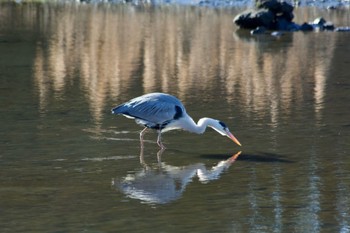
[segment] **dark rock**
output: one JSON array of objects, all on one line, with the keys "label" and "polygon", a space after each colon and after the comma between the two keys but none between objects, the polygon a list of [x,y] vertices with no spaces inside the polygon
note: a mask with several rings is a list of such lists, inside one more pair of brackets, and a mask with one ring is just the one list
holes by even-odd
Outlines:
[{"label": "dark rock", "polygon": [[287,31],[299,31],[301,27],[300,25],[293,22],[291,22],[288,24]]},{"label": "dark rock", "polygon": [[280,7],[280,3],[276,0],[256,0],[256,8],[259,9],[265,9],[269,10],[273,12],[275,12],[279,11]]},{"label": "dark rock", "polygon": [[314,27],[313,29],[313,26],[307,23],[303,23],[300,27],[300,30],[303,31],[313,31]]},{"label": "dark rock", "polygon": [[276,14],[291,13],[293,12],[294,8],[293,6],[288,3],[284,1],[280,2],[276,0],[257,0],[256,3],[257,10],[258,9],[266,9],[271,11]]},{"label": "dark rock", "polygon": [[286,13],[281,13],[276,15],[278,19],[279,18],[283,18],[287,20],[288,22],[292,22],[293,18],[294,18],[294,14],[293,13],[289,13],[285,12]]},{"label": "dark rock", "polygon": [[[276,30],[274,29],[283,30],[288,30],[294,17],[293,11],[294,7],[286,2],[280,2],[277,0],[256,0],[256,5],[257,9],[248,10],[238,15],[234,19],[234,23],[238,25],[239,27],[249,29],[254,29],[258,27],[262,26],[270,30]],[[294,23],[291,29],[295,30]]]},{"label": "dark rock", "polygon": [[329,30],[331,31],[335,29],[334,25],[330,22],[328,22],[324,19],[321,17],[316,19],[312,22],[312,25],[314,29],[315,30],[320,31]]},{"label": "dark rock", "polygon": [[328,10],[335,10],[339,7],[333,5],[332,6],[328,6],[327,9]]},{"label": "dark rock", "polygon": [[255,29],[250,31],[251,36],[252,35],[263,34],[266,32],[266,28],[264,27],[258,27]]},{"label": "dark rock", "polygon": [[315,25],[323,26],[326,22],[326,20],[321,17],[317,18],[313,21],[314,26]]},{"label": "dark rock", "polygon": [[300,28],[301,26],[293,22],[291,22],[287,20],[284,18],[278,18],[276,23],[277,27],[278,30],[283,31],[296,31],[300,30]]},{"label": "dark rock", "polygon": [[271,33],[271,36],[278,37],[282,36],[284,33],[280,31],[275,31]]},{"label": "dark rock", "polygon": [[335,31],[340,32],[350,32],[350,27],[337,27],[335,30]]},{"label": "dark rock", "polygon": [[274,27],[274,14],[270,11],[265,9],[261,9],[259,10],[248,10],[242,13],[237,15],[234,19],[233,22],[239,26],[239,27],[249,29],[254,29],[261,26],[265,27],[269,29]]},{"label": "dark rock", "polygon": [[286,2],[281,2],[281,9],[280,11],[284,13],[292,13],[294,9],[294,7],[288,3]]},{"label": "dark rock", "polygon": [[330,22],[326,22],[323,26],[324,31],[325,30],[332,31],[335,29],[334,24]]},{"label": "dark rock", "polygon": [[277,29],[281,31],[286,31],[288,30],[288,26],[290,23],[290,22],[283,18],[279,18],[277,21]]},{"label": "dark rock", "polygon": [[305,31],[322,31],[327,30],[334,31],[332,30],[341,31],[349,31],[349,27],[337,28],[336,30],[332,23],[326,21],[324,18],[320,17],[309,23],[304,23],[300,25],[293,22],[294,15],[293,13],[294,7],[290,4],[284,1],[274,0],[255,0],[256,4],[256,9],[248,10],[238,15],[234,19],[234,23],[238,25],[240,28],[251,29],[255,29],[250,33],[255,34],[260,31],[257,27],[263,27],[267,30],[292,31],[296,31],[300,30]]}]

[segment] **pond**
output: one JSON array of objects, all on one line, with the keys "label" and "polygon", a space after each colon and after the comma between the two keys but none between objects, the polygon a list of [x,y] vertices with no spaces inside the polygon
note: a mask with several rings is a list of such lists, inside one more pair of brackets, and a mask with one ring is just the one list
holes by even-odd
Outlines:
[{"label": "pond", "polygon": [[[239,31],[231,20],[242,8],[221,9],[169,5],[155,6],[64,4],[3,4],[0,9],[0,107],[1,111],[0,198],[0,227],[2,232],[350,232],[350,78],[350,33],[332,32],[286,33],[278,38],[267,35],[250,36],[249,32]],[[162,136],[167,149],[161,153],[156,142],[157,132],[146,133],[144,150],[140,150],[139,133],[142,128],[129,119],[111,114],[111,108],[132,98],[149,92],[164,92],[177,96],[195,121],[202,117],[211,117],[225,122],[241,143],[242,148],[209,128],[202,136],[182,131],[170,131]],[[312,8],[295,9],[295,22],[307,22],[321,16],[339,26],[349,26],[350,14],[348,10],[330,11]]]}]

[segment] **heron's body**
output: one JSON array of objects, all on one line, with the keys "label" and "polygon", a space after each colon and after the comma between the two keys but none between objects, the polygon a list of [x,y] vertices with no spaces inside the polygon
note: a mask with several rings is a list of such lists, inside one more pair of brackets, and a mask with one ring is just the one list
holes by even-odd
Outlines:
[{"label": "heron's body", "polygon": [[112,109],[112,114],[121,114],[129,118],[135,119],[136,123],[144,126],[145,128],[140,135],[140,139],[142,144],[143,136],[147,128],[150,128],[158,130],[158,141],[159,146],[164,147],[161,141],[161,133],[171,130],[180,129],[199,134],[204,133],[207,126],[211,127],[221,134],[228,136],[238,144],[240,145],[237,139],[233,139],[233,135],[228,130],[225,124],[217,120],[210,118],[203,118],[199,120],[197,125],[194,121],[186,112],[186,110],[182,103],[175,97],[171,95],[162,93],[149,93],[133,99]]}]

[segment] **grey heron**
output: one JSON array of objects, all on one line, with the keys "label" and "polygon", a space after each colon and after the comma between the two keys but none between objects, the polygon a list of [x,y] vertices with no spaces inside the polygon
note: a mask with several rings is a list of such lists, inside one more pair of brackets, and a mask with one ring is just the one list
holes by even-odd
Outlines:
[{"label": "grey heron", "polygon": [[141,132],[140,135],[141,146],[143,146],[143,138],[145,133],[148,128],[154,129],[158,131],[157,143],[162,149],[166,149],[161,140],[161,134],[169,130],[182,129],[193,133],[200,134],[204,133],[207,127],[211,127],[212,128],[222,135],[228,137],[237,144],[241,146],[240,142],[235,137],[224,123],[218,120],[206,117],[199,120],[197,124],[194,121],[186,112],[185,108],[179,99],[171,95],[163,93],[150,93],[135,98],[112,109],[112,114],[121,114],[128,118],[135,119],[136,123],[145,127]]}]

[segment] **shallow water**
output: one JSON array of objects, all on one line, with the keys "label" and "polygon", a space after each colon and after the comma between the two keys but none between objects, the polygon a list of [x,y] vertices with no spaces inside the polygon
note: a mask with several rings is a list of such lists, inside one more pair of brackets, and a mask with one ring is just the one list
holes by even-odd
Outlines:
[{"label": "shallow water", "polygon": [[[0,198],[0,232],[226,232],[350,232],[350,128],[349,33],[324,32],[300,33],[287,33],[278,38],[267,35],[252,37],[247,32],[237,31],[231,20],[240,9],[215,9],[169,6],[147,7],[100,5],[88,5],[2,4],[0,10],[0,107],[1,111]],[[163,139],[167,148],[159,157],[155,132],[146,134],[145,150],[141,152],[138,141],[140,129],[132,120],[110,114],[110,109],[116,105],[136,96],[155,91],[166,92],[178,96],[184,103],[188,112],[196,121],[203,115],[223,120],[244,146],[240,147],[210,129],[201,136],[180,131],[165,133]],[[349,11],[327,11],[301,7],[296,12],[295,22],[311,21],[320,15],[339,26],[349,25]],[[228,159],[239,151],[243,151],[236,161]]]}]

